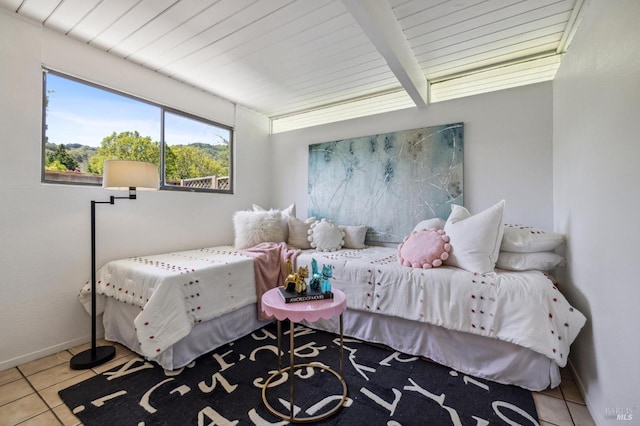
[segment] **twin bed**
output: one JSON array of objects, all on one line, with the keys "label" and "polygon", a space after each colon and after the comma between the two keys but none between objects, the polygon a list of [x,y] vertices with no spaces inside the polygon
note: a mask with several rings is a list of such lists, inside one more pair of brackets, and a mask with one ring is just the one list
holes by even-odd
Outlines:
[{"label": "twin bed", "polygon": [[[108,263],[98,270],[96,281],[97,295],[97,314],[104,312],[105,339],[120,343],[169,370],[177,369],[186,365],[196,358],[223,344],[230,342],[264,325],[256,316],[256,299],[254,261],[251,257],[241,254],[231,246],[217,247],[117,260]],[[86,309],[90,312],[90,286],[84,285],[79,298]]]},{"label": "twin bed", "polygon": [[[570,345],[585,322],[584,316],[570,305],[547,274],[537,271],[512,272],[498,269],[488,274],[473,273],[453,266],[426,269],[405,267],[397,262],[397,248],[375,246],[326,252],[311,249],[294,251],[283,243],[265,243],[258,246],[267,256],[227,246],[118,260],[108,263],[97,272],[98,313],[104,312],[105,339],[120,343],[169,370],[180,368],[213,349],[263,326],[268,320],[258,319],[260,294],[265,290],[265,269],[273,268],[274,276],[281,277],[286,252],[300,266],[310,266],[312,258],[320,265],[331,264],[333,269],[332,287],[342,289],[347,296],[347,310],[344,315],[344,334],[370,342],[385,344],[404,353],[423,356],[467,374],[533,390],[540,390],[560,384],[559,368],[566,364]],[[312,327],[336,332],[338,325],[336,319],[314,322]],[[81,294],[81,300],[88,308],[89,289],[86,285]],[[279,253],[277,262],[269,253]],[[272,286],[282,285],[277,280]]]}]

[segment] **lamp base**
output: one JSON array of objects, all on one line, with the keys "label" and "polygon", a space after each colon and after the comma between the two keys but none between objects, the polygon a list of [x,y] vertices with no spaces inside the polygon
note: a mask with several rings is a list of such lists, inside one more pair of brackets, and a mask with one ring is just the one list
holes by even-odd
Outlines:
[{"label": "lamp base", "polygon": [[70,368],[76,370],[88,369],[100,365],[109,361],[115,357],[115,346],[97,346],[95,349],[95,358],[92,348],[79,353],[73,356],[70,361]]}]

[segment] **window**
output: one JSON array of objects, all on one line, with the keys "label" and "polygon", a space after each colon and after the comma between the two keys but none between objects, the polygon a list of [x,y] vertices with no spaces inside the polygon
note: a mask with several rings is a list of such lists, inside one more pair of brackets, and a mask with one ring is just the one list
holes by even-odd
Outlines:
[{"label": "window", "polygon": [[44,70],[43,99],[43,182],[96,185],[102,184],[102,170],[105,159],[125,159],[147,161],[158,165],[161,179],[161,189],[192,191],[232,192],[232,128],[211,121],[72,78],[50,70]]}]

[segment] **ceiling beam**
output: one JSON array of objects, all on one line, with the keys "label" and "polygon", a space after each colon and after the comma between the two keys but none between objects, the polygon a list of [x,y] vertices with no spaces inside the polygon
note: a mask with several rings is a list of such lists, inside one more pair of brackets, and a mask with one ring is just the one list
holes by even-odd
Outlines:
[{"label": "ceiling beam", "polygon": [[423,73],[398,22],[387,0],[342,0],[349,12],[382,56],[405,90],[419,108],[425,108],[429,102],[429,84]]}]

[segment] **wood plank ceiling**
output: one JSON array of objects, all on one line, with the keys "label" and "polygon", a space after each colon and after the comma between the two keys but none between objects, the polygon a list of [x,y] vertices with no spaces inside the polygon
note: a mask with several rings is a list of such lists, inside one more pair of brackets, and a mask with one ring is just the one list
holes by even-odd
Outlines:
[{"label": "wood plank ceiling", "polygon": [[96,48],[207,91],[270,117],[276,132],[410,107],[428,108],[429,103],[553,79],[578,23],[584,0],[0,0],[1,7]]}]

